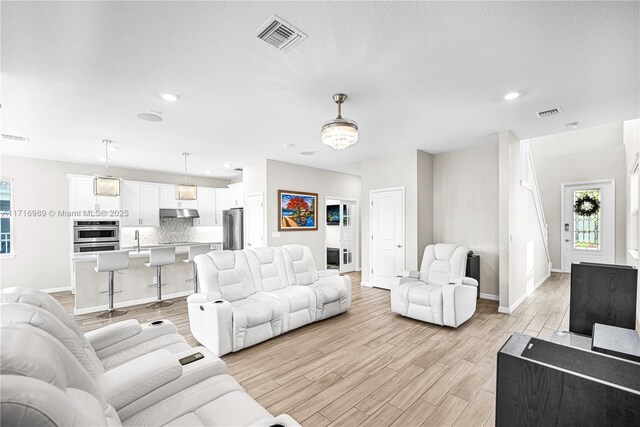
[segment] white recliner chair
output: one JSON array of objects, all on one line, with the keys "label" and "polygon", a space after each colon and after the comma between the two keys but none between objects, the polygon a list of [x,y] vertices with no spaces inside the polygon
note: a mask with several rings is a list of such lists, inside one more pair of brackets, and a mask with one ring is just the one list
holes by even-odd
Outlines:
[{"label": "white recliner chair", "polygon": [[[12,287],[3,289],[0,293],[0,303],[19,303],[37,307],[47,312],[40,316],[42,325],[52,328],[59,321],[63,326],[57,328],[58,332],[68,334],[71,338],[74,333],[78,339],[78,345],[88,354],[100,361],[104,369],[110,369],[143,355],[159,349],[166,349],[174,354],[192,348],[179,333],[175,325],[167,320],[158,320],[141,325],[137,320],[131,319],[118,322],[84,333],[78,328],[75,322],[60,303],[50,295],[42,291],[30,288]],[[14,323],[17,319],[12,319],[9,312],[0,313],[0,324]],[[49,315],[56,318],[49,321]],[[35,316],[30,320],[37,320]],[[27,312],[24,318],[29,317]]]},{"label": "white recliner chair", "polygon": [[406,271],[393,281],[391,289],[391,309],[395,313],[418,320],[445,326],[458,327],[470,318],[475,313],[478,282],[472,278],[465,277],[466,264],[468,249],[463,246],[442,243],[427,246],[424,253],[420,271]]}]

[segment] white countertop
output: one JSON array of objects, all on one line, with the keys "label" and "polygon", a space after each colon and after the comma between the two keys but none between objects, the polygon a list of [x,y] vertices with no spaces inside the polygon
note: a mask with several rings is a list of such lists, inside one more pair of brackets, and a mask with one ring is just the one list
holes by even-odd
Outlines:
[{"label": "white countertop", "polygon": [[[149,248],[172,246],[176,248],[176,255],[184,255],[188,254],[188,248],[193,245],[208,244],[212,245],[215,244],[220,244],[221,242],[193,242],[189,243],[177,243],[161,244],[141,245],[139,253],[136,249],[136,247],[122,247],[121,250],[129,250],[129,259],[148,258],[149,256]],[[96,262],[96,252],[86,252],[84,253],[70,253],[70,259],[74,262]]]}]

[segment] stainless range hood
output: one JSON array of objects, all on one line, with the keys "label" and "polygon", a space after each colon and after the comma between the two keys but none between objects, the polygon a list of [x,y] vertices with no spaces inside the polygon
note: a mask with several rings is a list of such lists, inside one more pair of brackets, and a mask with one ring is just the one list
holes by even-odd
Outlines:
[{"label": "stainless range hood", "polygon": [[198,218],[200,217],[197,209],[161,209],[159,214],[160,218],[183,218],[187,219],[192,218]]}]

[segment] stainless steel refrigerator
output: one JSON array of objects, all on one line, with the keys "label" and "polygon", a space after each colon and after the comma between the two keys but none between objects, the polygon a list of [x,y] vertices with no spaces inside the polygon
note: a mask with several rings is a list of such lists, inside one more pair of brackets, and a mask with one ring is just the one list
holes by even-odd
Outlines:
[{"label": "stainless steel refrigerator", "polygon": [[232,209],[223,211],[223,250],[238,250],[243,249],[243,208],[234,208]]}]

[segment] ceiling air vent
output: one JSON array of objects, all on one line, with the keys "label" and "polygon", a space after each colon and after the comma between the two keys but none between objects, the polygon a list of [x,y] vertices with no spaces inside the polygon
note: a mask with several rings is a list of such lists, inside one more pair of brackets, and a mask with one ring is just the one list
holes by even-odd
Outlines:
[{"label": "ceiling air vent", "polygon": [[2,133],[4,134],[1,134],[3,139],[20,142],[29,142],[29,138],[22,136],[6,134]]},{"label": "ceiling air vent", "polygon": [[559,115],[562,111],[560,107],[556,108],[550,109],[549,110],[541,111],[537,112],[538,117],[543,118],[552,116]]},{"label": "ceiling air vent", "polygon": [[257,37],[269,44],[284,52],[287,51],[307,38],[307,35],[282,19],[276,15],[272,15],[257,31]]}]

